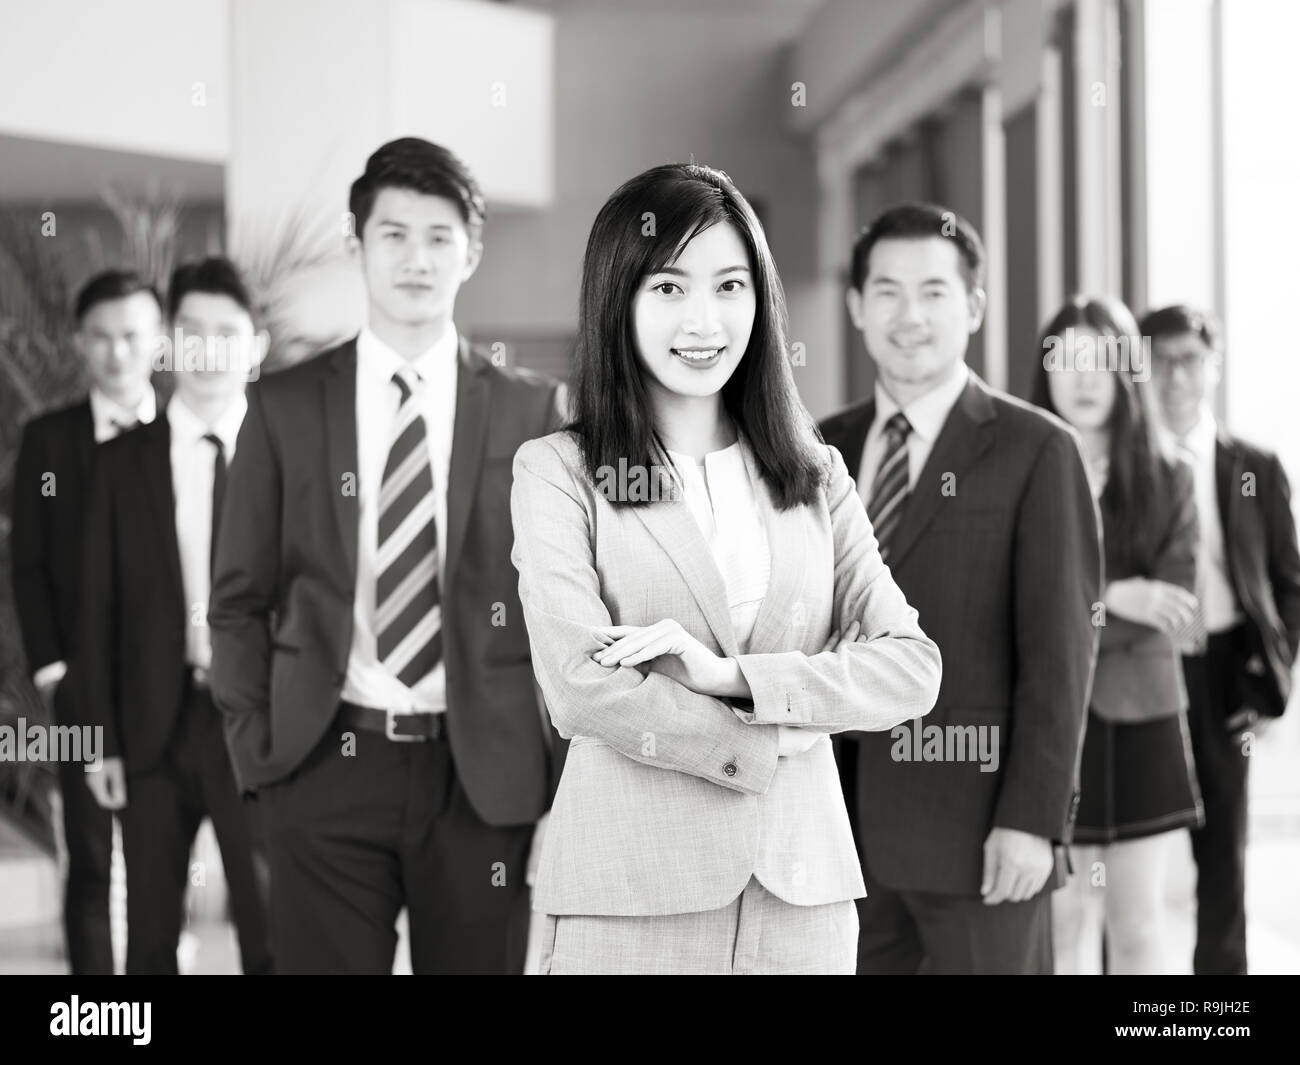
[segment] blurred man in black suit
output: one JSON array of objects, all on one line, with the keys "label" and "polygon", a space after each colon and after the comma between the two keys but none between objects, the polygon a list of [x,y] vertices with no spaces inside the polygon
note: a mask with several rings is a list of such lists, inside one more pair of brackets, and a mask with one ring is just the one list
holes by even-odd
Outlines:
[{"label": "blurred man in black suit", "polygon": [[891,733],[846,734],[839,753],[846,798],[858,832],[868,892],[860,907],[859,973],[1052,973],[1049,896],[1060,878],[1059,845],[1068,841],[1077,801],[1077,762],[1098,639],[1091,615],[1101,595],[1097,515],[1076,436],[1062,421],[987,387],[963,362],[969,338],[982,323],[984,256],[979,236],[966,220],[933,204],[904,204],[885,211],[857,238],[848,309],[880,374],[874,396],[825,421],[821,430],[855,474],[885,561],[944,658],[938,703],[923,724],[984,739],[992,759],[921,756],[921,737]]},{"label": "blurred man in black suit", "polygon": [[[160,332],[162,311],[157,293],[135,273],[113,270],[93,276],[77,295],[75,344],[91,383],[87,399],[40,416],[26,425],[16,466],[12,539],[12,574],[18,614],[35,687],[51,706],[55,723],[68,726],[77,720],[75,701],[79,679],[76,621],[81,569],[85,499],[96,445],[113,438],[126,427],[155,420],[156,398],[151,382],[151,345]],[[88,788],[82,764],[58,763],[67,864],[64,917],[69,964],[74,974],[113,974],[109,903],[113,815],[99,807]]]},{"label": "blurred man in black suit", "polygon": [[232,264],[221,258],[178,267],[167,298],[177,349],[170,351],[176,391],[163,416],[107,445],[98,455],[88,518],[82,626],[87,697],[81,710],[85,723],[104,726],[103,769],[89,777],[97,801],[121,817],[128,886],[127,973],[175,973],[192,843],[204,816],[211,817],[219,845],[246,974],[271,971],[264,907],[256,885],[249,823],[236,788],[219,716],[208,689],[211,643],[206,621],[215,530],[224,495],[226,471],[246,409],[245,384],[260,362],[248,295]]},{"label": "blurred man in black suit", "polygon": [[1197,868],[1198,927],[1193,970],[1198,974],[1246,974],[1245,855],[1247,824],[1248,734],[1261,718],[1279,717],[1287,706],[1300,631],[1300,556],[1287,476],[1276,456],[1227,433],[1212,416],[1212,395],[1223,370],[1219,328],[1205,313],[1176,304],[1146,314],[1139,331],[1151,341],[1158,406],[1164,422],[1193,471],[1201,533],[1198,566],[1199,611],[1182,640],[1193,752],[1205,808],[1205,826],[1191,834]]}]

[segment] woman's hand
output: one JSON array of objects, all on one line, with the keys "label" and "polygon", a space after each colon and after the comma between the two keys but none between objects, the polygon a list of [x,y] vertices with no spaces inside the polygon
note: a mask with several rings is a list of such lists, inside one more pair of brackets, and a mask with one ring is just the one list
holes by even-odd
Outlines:
[{"label": "woman's hand", "polygon": [[1107,588],[1104,598],[1106,607],[1122,617],[1157,629],[1167,634],[1174,634],[1191,620],[1197,605],[1197,599],[1193,594],[1178,586],[1164,581],[1135,577],[1112,582]]},{"label": "woman's hand", "polygon": [[623,666],[645,667],[642,672],[654,671],[668,676],[698,694],[720,696],[731,694],[734,663],[717,655],[702,644],[673,619],[666,619],[649,626],[609,626],[595,631],[612,641],[609,646],[591,656],[599,664],[611,667]]}]

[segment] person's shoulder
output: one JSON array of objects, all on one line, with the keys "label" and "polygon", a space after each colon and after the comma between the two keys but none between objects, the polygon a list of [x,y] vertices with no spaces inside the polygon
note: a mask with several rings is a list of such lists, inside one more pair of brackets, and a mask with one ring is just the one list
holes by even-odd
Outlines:
[{"label": "person's shoulder", "polygon": [[527,440],[517,450],[515,456],[515,467],[525,466],[540,472],[565,469],[571,472],[581,470],[583,463],[583,453],[581,444],[576,434],[572,430],[565,429]]},{"label": "person's shoulder", "polygon": [[84,397],[77,401],[48,410],[35,415],[26,422],[24,433],[34,440],[62,437],[83,425],[89,431],[93,431],[89,403],[89,399]]},{"label": "person's shoulder", "polygon": [[304,385],[317,381],[326,374],[340,369],[343,360],[355,358],[356,338],[352,337],[340,343],[285,367],[279,367],[261,374],[256,381],[250,382],[249,389],[265,396],[292,394],[302,389]]},{"label": "person's shoulder", "polygon": [[526,367],[504,365],[486,349],[480,345],[469,345],[469,358],[471,367],[477,371],[490,374],[504,387],[528,391],[552,391],[560,382],[548,375]]},{"label": "person's shoulder", "polygon": [[1233,448],[1241,454],[1248,467],[1264,468],[1281,463],[1276,452],[1243,437],[1234,432],[1221,434]]},{"label": "person's shoulder", "polygon": [[861,421],[866,415],[868,409],[873,402],[873,397],[868,397],[828,416],[820,421],[818,425],[823,436],[834,436]]},{"label": "person's shoulder", "polygon": [[1074,440],[1078,435],[1064,420],[1036,405],[1005,392],[980,383],[982,389],[988,397],[1000,424],[1029,439],[1046,442],[1054,438]]}]

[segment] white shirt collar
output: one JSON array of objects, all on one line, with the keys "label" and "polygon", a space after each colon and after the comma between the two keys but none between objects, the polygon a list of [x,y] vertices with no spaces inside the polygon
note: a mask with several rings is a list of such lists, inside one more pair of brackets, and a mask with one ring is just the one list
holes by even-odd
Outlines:
[{"label": "white shirt collar", "polygon": [[1175,442],[1185,449],[1201,459],[1213,454],[1217,438],[1217,424],[1212,412],[1208,406],[1202,405],[1197,422],[1193,426],[1181,439],[1174,438]]},{"label": "white shirt collar", "polygon": [[174,441],[197,442],[210,433],[215,434],[222,442],[228,460],[232,456],[240,428],[247,411],[247,398],[242,392],[234,400],[213,426],[209,427],[177,396],[167,405],[166,412]]},{"label": "white shirt collar", "polygon": [[157,412],[157,399],[154,390],[151,386],[146,389],[137,406],[133,410],[120,405],[97,388],[91,388],[89,395],[89,400],[96,439],[104,439],[115,435],[118,430],[114,427],[114,423],[124,426],[129,426],[137,422],[144,424],[150,423],[155,419]]},{"label": "white shirt collar", "polygon": [[[946,380],[932,390],[912,401],[903,412],[911,426],[911,430],[922,439],[932,443],[938,436],[950,412],[969,382],[970,372],[965,362],[959,362]],[[876,416],[874,424],[882,426],[901,408],[878,379],[875,386]]]},{"label": "white shirt collar", "polygon": [[367,326],[362,328],[357,339],[358,360],[366,370],[387,381],[400,369],[408,366],[415,370],[424,382],[444,376],[454,371],[459,352],[459,334],[453,323],[445,331],[428,349],[412,360],[406,359],[382,340]]}]

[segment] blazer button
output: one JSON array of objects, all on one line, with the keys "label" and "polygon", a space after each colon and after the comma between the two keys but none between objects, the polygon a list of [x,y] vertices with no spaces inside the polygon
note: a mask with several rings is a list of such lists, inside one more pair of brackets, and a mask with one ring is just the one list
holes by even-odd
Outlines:
[{"label": "blazer button", "polygon": [[734,762],[728,762],[723,767],[724,774],[730,777],[734,777],[739,769]]}]

